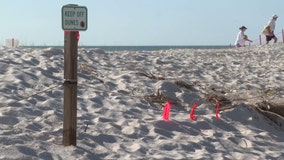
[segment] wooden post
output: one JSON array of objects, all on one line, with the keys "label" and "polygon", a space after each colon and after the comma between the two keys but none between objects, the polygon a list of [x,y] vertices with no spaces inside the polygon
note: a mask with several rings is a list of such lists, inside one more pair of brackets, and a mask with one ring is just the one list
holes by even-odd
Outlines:
[{"label": "wooden post", "polygon": [[259,35],[260,46],[261,45],[262,45],[261,35]]},{"label": "wooden post", "polygon": [[14,45],[14,38],[12,38],[12,48],[16,47]]},{"label": "wooden post", "polygon": [[66,146],[72,145],[76,146],[77,116],[77,58],[78,52],[77,54],[78,48],[77,36],[78,32],[76,31],[66,31],[64,35],[64,89],[64,112],[63,133],[63,145]]},{"label": "wooden post", "polygon": [[282,29],[282,38],[284,44],[284,29]]}]

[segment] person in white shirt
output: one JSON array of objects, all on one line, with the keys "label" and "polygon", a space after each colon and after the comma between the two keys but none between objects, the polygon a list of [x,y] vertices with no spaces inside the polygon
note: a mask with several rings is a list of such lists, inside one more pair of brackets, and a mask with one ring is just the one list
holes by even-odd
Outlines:
[{"label": "person in white shirt", "polygon": [[277,38],[274,34],[275,27],[276,25],[276,21],[278,17],[277,15],[273,15],[272,18],[273,19],[270,19],[267,25],[268,36],[267,34],[266,37],[266,44],[268,44],[270,40],[271,41],[273,38],[274,42],[275,43],[276,43],[278,39]]},{"label": "person in white shirt", "polygon": [[247,35],[244,34],[244,32],[245,32],[247,28],[244,26],[243,26],[239,28],[240,30],[238,33],[237,38],[235,44],[236,47],[244,47],[245,45],[245,41],[248,41],[252,43],[254,41],[249,40],[247,36]]}]

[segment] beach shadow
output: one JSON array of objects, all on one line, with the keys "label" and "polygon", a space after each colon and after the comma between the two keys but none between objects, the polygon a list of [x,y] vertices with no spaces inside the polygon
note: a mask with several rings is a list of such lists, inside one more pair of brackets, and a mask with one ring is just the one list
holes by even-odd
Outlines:
[{"label": "beach shadow", "polygon": [[44,127],[40,124],[36,123],[38,122],[34,122],[31,124],[29,124],[24,128],[29,129],[33,131],[41,131]]},{"label": "beach shadow", "polygon": [[23,154],[28,156],[37,157],[37,151],[28,147],[24,146],[19,146],[15,147],[17,148],[19,152],[23,153]]},{"label": "beach shadow", "polygon": [[8,116],[1,116],[0,119],[0,124],[9,125],[14,125],[18,123],[19,123],[19,119],[14,117]]},{"label": "beach shadow", "polygon": [[95,136],[93,135],[83,133],[81,134],[80,134],[78,138],[82,140],[83,141],[87,141],[84,143],[93,148],[94,148],[96,143],[102,146],[105,146],[104,142],[105,143],[117,143],[117,140],[115,136],[113,135],[103,134],[99,134]]},{"label": "beach shadow", "polygon": [[227,123],[226,121],[218,119],[214,117],[212,123],[214,126],[225,131],[230,132],[239,132],[239,130],[230,123]]},{"label": "beach shadow", "polygon": [[179,124],[173,121],[167,121],[159,120],[161,121],[157,121],[154,125],[155,129],[154,128],[155,133],[162,135],[166,137],[171,138],[174,136],[174,133],[171,133],[175,131],[178,132],[183,132],[183,128],[181,128]]},{"label": "beach shadow", "polygon": [[179,122],[179,123],[184,129],[185,131],[186,129],[186,133],[190,133],[189,134],[197,136],[198,135],[202,135],[202,130],[210,130],[212,129],[212,125],[211,127],[208,122],[203,121],[199,121],[197,118],[197,121],[193,122],[189,121],[183,122]]},{"label": "beach shadow", "polygon": [[104,143],[116,143],[117,141],[115,137],[111,135],[104,134],[100,134],[97,136],[92,137],[94,138],[93,140],[97,143],[103,146],[104,146]]},{"label": "beach shadow", "polygon": [[0,74],[6,74],[6,73],[9,69],[9,64],[5,64],[8,63],[2,60],[0,60]]},{"label": "beach shadow", "polygon": [[[85,156],[86,159],[93,160],[97,160],[104,159],[110,154],[108,153],[97,153],[89,149],[85,149],[84,147],[80,146],[76,146],[76,150],[75,153],[83,155],[83,154],[87,154]],[[119,155],[118,157],[115,158],[115,157],[112,159],[119,159]],[[96,148],[96,146],[92,146],[92,148]]]},{"label": "beach shadow", "polygon": [[38,157],[42,159],[46,159],[47,160],[47,159],[52,160],[53,158],[53,157],[52,153],[46,152],[43,152],[39,153]]},{"label": "beach shadow", "polygon": [[53,80],[54,81],[61,81],[62,79],[62,77],[58,77],[53,75],[53,73],[58,73],[62,71],[60,71],[56,68],[50,68],[46,69],[46,70],[41,68],[37,68],[37,70],[43,75],[41,76],[45,76],[45,77]]},{"label": "beach shadow", "polygon": [[48,49],[44,49],[42,55],[49,58],[49,57],[56,56],[56,55],[59,56],[63,56],[64,54],[64,50],[63,49],[51,48],[46,48]]},{"label": "beach shadow", "polygon": [[27,64],[31,66],[36,66],[40,64],[40,61],[37,59],[33,57],[29,60],[23,60],[23,63],[21,64]]}]

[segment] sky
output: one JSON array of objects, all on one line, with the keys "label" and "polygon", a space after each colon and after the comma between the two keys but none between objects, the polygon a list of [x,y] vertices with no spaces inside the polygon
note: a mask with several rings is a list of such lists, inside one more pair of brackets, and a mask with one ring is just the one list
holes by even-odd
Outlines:
[{"label": "sky", "polygon": [[[70,4],[76,4],[87,7],[88,13],[88,27],[86,31],[80,31],[81,38],[78,45],[85,46],[124,46],[157,45],[227,45],[234,44],[239,28],[244,25],[248,28],[245,33],[252,40],[256,43],[263,28],[273,14],[277,14],[279,17],[276,24],[276,34],[281,32],[284,27],[284,14],[283,12],[284,0],[272,0],[268,2],[267,0],[42,0],[38,1],[34,0],[1,0],[0,3],[1,8],[0,13],[1,20],[0,33],[0,45],[5,45],[5,40],[13,38],[20,40],[20,45],[39,46],[64,46],[64,32],[62,28],[62,20],[61,9],[63,5]],[[283,36],[279,33],[278,37],[281,41]]]}]

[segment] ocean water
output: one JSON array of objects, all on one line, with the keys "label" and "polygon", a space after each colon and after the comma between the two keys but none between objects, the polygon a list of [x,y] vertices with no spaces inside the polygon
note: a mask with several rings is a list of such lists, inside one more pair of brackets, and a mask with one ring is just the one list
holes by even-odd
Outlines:
[{"label": "ocean water", "polygon": [[225,48],[229,48],[229,46],[88,46],[84,48],[100,48],[106,51],[121,51],[125,50],[130,51],[150,51],[161,50],[178,49],[216,49]]},{"label": "ocean water", "polygon": [[[178,49],[219,49],[228,48],[231,46],[207,46],[203,45],[205,46],[78,46],[78,48],[98,48],[102,49],[106,51],[150,51],[161,50]],[[45,48],[50,47],[59,48],[63,48],[63,46],[23,46],[21,47],[34,48]]]}]

